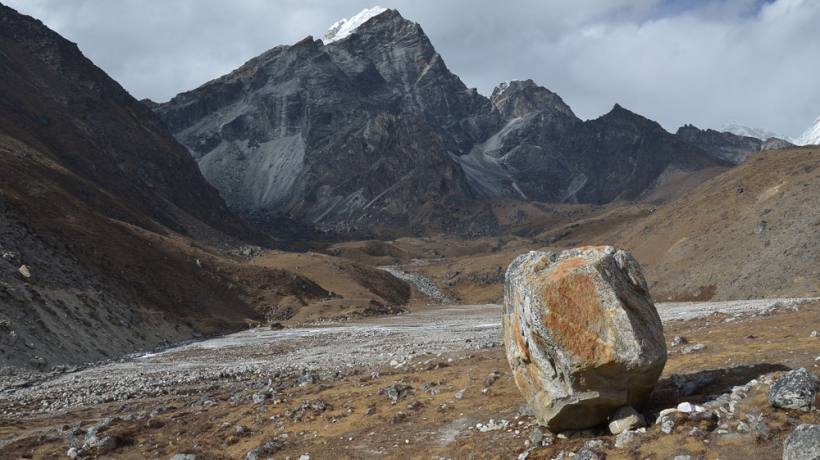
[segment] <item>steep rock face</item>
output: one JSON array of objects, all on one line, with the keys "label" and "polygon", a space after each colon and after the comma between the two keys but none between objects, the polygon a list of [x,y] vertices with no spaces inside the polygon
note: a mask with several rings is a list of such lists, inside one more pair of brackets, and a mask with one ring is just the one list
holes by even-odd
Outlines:
[{"label": "steep rock face", "polygon": [[720,132],[710,129],[702,130],[692,125],[685,125],[676,131],[676,136],[685,142],[696,146],[711,155],[719,159],[735,165],[742,163],[750,156],[754,155],[764,150],[786,148],[793,145],[784,140],[772,137],[764,140],[754,137],[737,135],[730,132]]},{"label": "steep rock face", "polygon": [[559,148],[562,154],[557,173],[549,178],[560,184],[555,200],[596,203],[635,199],[651,187],[666,173],[673,170],[692,171],[720,164],[700,149],[677,139],[655,122],[632,112],[616,104],[610,112],[600,118],[576,125],[561,141]]},{"label": "steep rock face", "polygon": [[521,199],[552,200],[555,196],[555,175],[560,173],[557,167],[561,154],[558,148],[561,138],[580,121],[558,95],[536,84],[532,80],[503,83],[494,90],[491,99],[504,125],[485,141],[475,145],[468,154],[457,158],[467,175],[471,185],[480,195],[488,197],[507,197]]},{"label": "steep rock face", "polygon": [[617,408],[637,404],[651,392],[664,367],[667,358],[662,325],[637,262],[627,252],[610,247],[584,247],[557,253],[533,252],[520,256],[511,263],[506,273],[503,321],[506,353],[517,385],[539,421],[554,431],[589,428],[605,421]]},{"label": "steep rock face", "polygon": [[257,222],[273,222],[283,216],[325,231],[376,233],[390,228],[417,233],[433,230],[479,232],[493,229],[497,224],[487,209],[487,200],[505,198],[559,202],[601,202],[638,197],[671,170],[680,172],[723,163],[677,139],[655,123],[620,109],[598,120],[582,123],[558,95],[528,80],[501,84],[489,99],[468,88],[448,69],[419,25],[405,19],[395,10],[373,9],[335,24],[328,33],[328,43],[308,38],[292,46],[277,47],[253,59],[235,71],[154,108],[181,143],[188,147],[204,174],[232,207]]},{"label": "steep rock face", "polygon": [[8,326],[0,333],[0,365],[46,367],[58,363],[96,360],[167,342],[191,338],[195,331],[206,333],[236,329],[255,314],[238,289],[228,288],[234,280],[210,262],[210,254],[192,241],[222,244],[257,235],[228,210],[215,189],[206,182],[185,148],[176,142],[157,117],[81,54],[77,47],[35,20],[0,4],[0,230],[0,321]]},{"label": "steep rock face", "polygon": [[136,224],[148,225],[145,221],[139,222],[132,212],[142,213],[181,233],[196,232],[195,228],[186,225],[180,211],[226,233],[240,236],[253,234],[226,207],[215,189],[206,182],[182,146],[169,135],[155,115],[84,57],[77,47],[32,18],[18,14],[13,9],[0,5],[0,72],[4,76],[0,85],[0,132],[47,153],[51,160],[109,193],[127,200],[132,215],[128,216],[122,210],[110,209],[112,216]]},{"label": "steep rock face", "polygon": [[180,141],[188,147],[205,175],[233,207],[261,222],[280,212],[325,229],[352,231],[368,226],[411,226],[421,215],[417,212],[432,200],[466,200],[473,196],[462,171],[448,154],[458,155],[497,122],[491,104],[451,74],[418,25],[406,20],[393,10],[387,10],[371,19],[353,35],[328,45],[310,38],[291,46],[277,47],[252,60],[234,72],[163,104],[156,110]]}]

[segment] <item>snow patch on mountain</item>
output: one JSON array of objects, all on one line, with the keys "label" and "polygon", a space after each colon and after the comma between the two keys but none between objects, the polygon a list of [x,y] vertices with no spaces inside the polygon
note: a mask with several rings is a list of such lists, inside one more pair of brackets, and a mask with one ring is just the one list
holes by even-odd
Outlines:
[{"label": "snow patch on mountain", "polygon": [[810,127],[802,134],[797,138],[793,141],[797,145],[816,145],[820,144],[820,115],[814,122],[814,124]]},{"label": "snow patch on mountain", "polygon": [[719,131],[728,132],[736,135],[756,138],[764,141],[770,138],[779,138],[784,139],[786,138],[772,131],[766,129],[750,127],[734,122],[730,122],[722,125]]},{"label": "snow patch on mountain", "polygon": [[375,7],[365,9],[350,18],[342,19],[333,24],[324,35],[323,43],[328,44],[345,38],[352,34],[357,28],[372,18],[388,10],[380,6],[373,6]]}]

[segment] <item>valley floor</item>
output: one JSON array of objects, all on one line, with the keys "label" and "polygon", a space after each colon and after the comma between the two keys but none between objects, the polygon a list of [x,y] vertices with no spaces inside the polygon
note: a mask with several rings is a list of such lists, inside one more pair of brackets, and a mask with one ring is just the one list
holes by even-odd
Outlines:
[{"label": "valley floor", "polygon": [[[512,381],[501,342],[499,305],[449,306],[402,315],[312,327],[277,330],[256,329],[129,358],[110,364],[46,375],[17,375],[0,387],[0,458],[61,458],[72,446],[79,449],[97,425],[98,439],[107,438],[105,458],[168,458],[177,453],[194,453],[199,458],[242,458],[255,448],[261,457],[359,458],[378,457],[407,458],[511,458],[527,451],[530,458],[551,458],[563,450],[576,451],[593,438],[604,440],[610,458],[667,458],[677,453],[716,458],[779,458],[783,439],[798,422],[820,422],[819,412],[791,413],[771,409],[764,400],[768,376],[796,366],[818,371],[820,338],[810,336],[820,317],[820,301],[813,299],[658,304],[668,338],[679,335],[704,348],[683,354],[684,346],[672,347],[662,382],[643,413],[651,414],[680,402],[665,395],[674,373],[704,384],[684,400],[702,402],[758,377],[732,417],[721,419],[721,427],[692,437],[682,431],[665,435],[652,425],[632,448],[613,448],[614,437],[601,430],[571,433],[548,446],[530,450],[529,437],[536,427]],[[761,414],[765,424],[749,429],[749,419]]]}]

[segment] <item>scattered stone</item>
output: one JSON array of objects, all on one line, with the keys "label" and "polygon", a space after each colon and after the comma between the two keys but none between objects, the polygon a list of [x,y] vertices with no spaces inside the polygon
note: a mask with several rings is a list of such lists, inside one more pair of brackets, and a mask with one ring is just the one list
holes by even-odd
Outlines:
[{"label": "scattered stone", "polygon": [[454,393],[454,398],[458,400],[462,399],[464,396],[466,390],[465,389],[461,389]]},{"label": "scattered stone", "polygon": [[665,409],[661,411],[655,423],[660,426],[662,432],[668,434],[672,433],[679,426],[691,426],[705,432],[710,432],[717,428],[719,417],[714,411],[708,410],[704,407],[684,402],[676,408]]},{"label": "scattered stone", "polygon": [[676,347],[674,346],[678,346],[689,343],[688,342],[688,341],[685,337],[679,336],[674,336],[671,342],[671,346]]},{"label": "scattered stone", "polygon": [[704,407],[692,404],[688,402],[681,402],[677,407],[677,411],[685,413],[702,412],[706,411]]},{"label": "scattered stone", "polygon": [[411,395],[415,394],[413,387],[409,385],[402,382],[396,382],[392,384],[379,390],[379,394],[387,396],[390,400],[392,404],[396,404],[400,400],[404,399]]},{"label": "scattered stone", "polygon": [[254,404],[259,404],[265,401],[266,398],[265,395],[261,394],[253,394],[252,396],[252,400]]},{"label": "scattered stone", "polygon": [[299,377],[297,382],[299,386],[305,386],[317,383],[319,380],[318,376],[314,372],[307,370],[303,370],[302,374]]},{"label": "scattered stone", "polygon": [[645,418],[633,408],[630,406],[625,406],[615,411],[608,426],[611,433],[616,435],[622,432],[646,426]]},{"label": "scattered stone", "polygon": [[21,265],[18,270],[18,272],[22,277],[26,279],[30,279],[32,275],[30,270],[28,266],[26,265]]},{"label": "scattered stone", "polygon": [[174,455],[169,459],[172,460],[196,460],[197,456],[193,454],[189,454],[179,453]]},{"label": "scattered stone", "polygon": [[74,459],[78,457],[79,454],[77,448],[73,447],[72,447],[70,448],[69,448],[66,454],[70,459]]},{"label": "scattered stone", "polygon": [[681,351],[682,354],[688,354],[696,352],[701,351],[705,349],[705,345],[701,343],[691,345],[684,348]]},{"label": "scattered stone", "polygon": [[500,377],[502,375],[500,371],[496,369],[494,369],[488,376],[484,381],[484,387],[485,389],[491,387]]},{"label": "scattered stone", "polygon": [[553,444],[555,438],[551,433],[547,432],[545,433],[541,428],[537,427],[530,433],[529,438],[530,443],[535,447],[542,446],[548,446]]},{"label": "scattered stone", "polygon": [[277,452],[283,448],[285,443],[286,435],[281,435],[275,438],[269,438],[261,444],[247,453],[244,460],[258,460],[261,458],[265,458]]},{"label": "scattered stone", "polygon": [[627,430],[617,435],[615,439],[614,446],[615,448],[620,449],[628,448],[629,447],[636,442],[639,431]]},{"label": "scattered stone", "polygon": [[665,364],[667,355],[661,322],[638,264],[628,252],[606,246],[577,248],[559,253],[534,251],[518,257],[508,268],[505,287],[505,304],[503,320],[506,351],[517,385],[539,421],[553,431],[586,428],[602,423],[620,406],[639,404],[652,391]]},{"label": "scattered stone", "polygon": [[574,456],[570,457],[574,460],[605,460],[606,454],[602,451],[607,445],[601,440],[595,439],[586,442],[583,448],[576,452]]},{"label": "scattered stone", "polygon": [[787,437],[784,443],[783,460],[814,460],[820,458],[820,424],[801,424]]},{"label": "scattered stone", "polygon": [[494,419],[490,419],[490,421],[486,424],[477,423],[476,428],[481,432],[485,432],[501,430],[505,429],[508,425],[510,423],[506,420],[495,421]]},{"label": "scattered stone", "polygon": [[773,407],[806,411],[810,410],[818,390],[818,379],[814,374],[810,373],[804,368],[801,368],[790,371],[773,383],[768,393],[768,398],[769,402]]},{"label": "scattered stone", "polygon": [[108,453],[114,450],[118,447],[118,440],[114,437],[110,436],[106,436],[102,438],[98,438],[92,443],[87,446],[89,448],[95,448],[98,456]]},{"label": "scattered stone", "polygon": [[330,406],[322,400],[305,400],[297,407],[289,412],[288,417],[293,421],[297,421],[301,420],[307,416],[316,416],[326,411]]}]

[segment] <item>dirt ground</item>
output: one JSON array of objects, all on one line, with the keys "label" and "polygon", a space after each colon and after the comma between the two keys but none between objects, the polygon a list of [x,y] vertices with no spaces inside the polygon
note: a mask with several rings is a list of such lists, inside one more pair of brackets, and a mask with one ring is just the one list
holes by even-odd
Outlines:
[{"label": "dirt ground", "polygon": [[[73,438],[81,445],[84,431],[106,417],[117,417],[103,433],[116,439],[116,447],[99,458],[168,458],[177,453],[195,453],[198,459],[244,458],[247,453],[268,442],[269,450],[260,453],[259,458],[357,458],[514,458],[527,450],[528,458],[551,459],[562,451],[575,452],[592,439],[601,439],[608,459],[666,459],[678,454],[710,459],[780,459],[783,439],[799,423],[820,423],[817,409],[808,413],[775,409],[766,403],[767,382],[789,368],[804,367],[818,374],[820,338],[810,336],[820,323],[820,301],[800,306],[755,314],[715,314],[694,319],[668,321],[664,326],[668,339],[682,335],[691,344],[704,344],[702,351],[685,354],[671,346],[669,360],[657,390],[642,411],[651,424],[631,448],[616,449],[606,428],[560,434],[551,445],[529,450],[529,436],[536,427],[510,375],[502,347],[418,355],[405,365],[354,369],[347,375],[301,386],[293,382],[268,384],[251,379],[234,386],[215,381],[209,386],[192,386],[170,395],[97,405],[52,414],[17,417],[0,422],[0,458],[64,458]],[[654,423],[654,414],[683,400],[703,403],[753,379],[760,380],[738,404],[734,419],[721,420],[717,429],[699,430],[686,426],[664,435]],[[687,376],[714,374],[713,382],[684,398],[669,391],[672,374]],[[761,415],[765,427],[745,432],[738,423]],[[397,391],[394,402],[385,393],[392,384]]]}]

